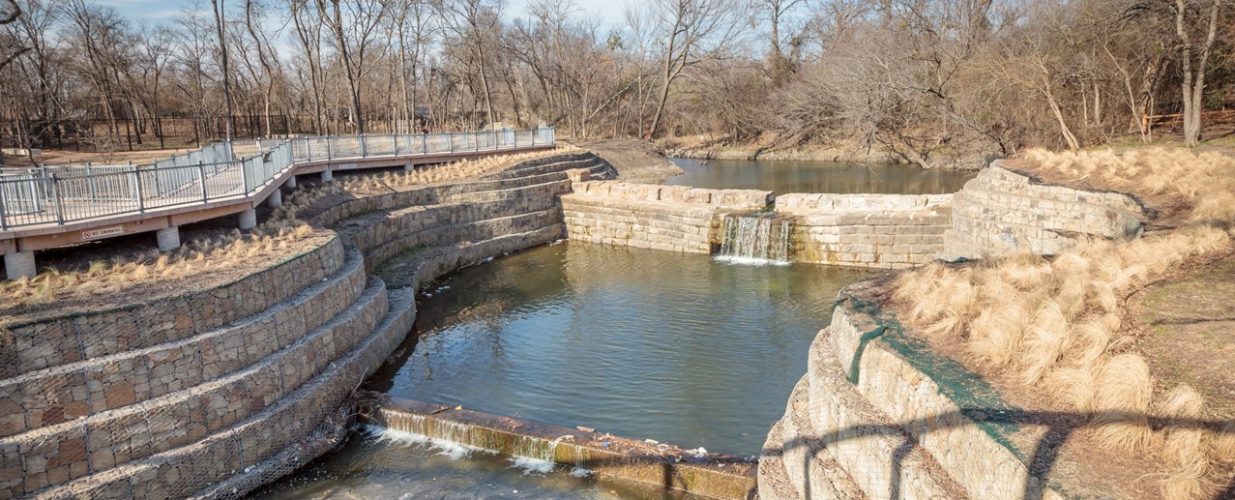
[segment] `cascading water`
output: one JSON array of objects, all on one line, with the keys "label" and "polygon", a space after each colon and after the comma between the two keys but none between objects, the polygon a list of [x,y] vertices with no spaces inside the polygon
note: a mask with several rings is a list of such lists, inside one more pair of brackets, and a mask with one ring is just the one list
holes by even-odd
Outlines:
[{"label": "cascading water", "polygon": [[789,264],[789,239],[791,231],[791,225],[788,219],[761,214],[728,214],[723,217],[723,240],[716,259],[736,263],[762,265],[766,264],[783,265]]}]

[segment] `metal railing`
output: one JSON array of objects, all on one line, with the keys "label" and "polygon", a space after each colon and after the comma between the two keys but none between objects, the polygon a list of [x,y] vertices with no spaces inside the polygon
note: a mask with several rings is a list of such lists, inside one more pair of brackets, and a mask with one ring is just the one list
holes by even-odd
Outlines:
[{"label": "metal railing", "polygon": [[0,171],[0,230],[34,225],[66,223],[168,207],[208,203],[213,201],[250,196],[300,163],[424,156],[436,154],[506,150],[555,144],[555,130],[550,127],[530,130],[496,130],[427,134],[399,134],[302,137],[276,141],[258,141],[258,155],[237,159],[231,143],[218,143],[142,166],[120,165],[74,165]]}]

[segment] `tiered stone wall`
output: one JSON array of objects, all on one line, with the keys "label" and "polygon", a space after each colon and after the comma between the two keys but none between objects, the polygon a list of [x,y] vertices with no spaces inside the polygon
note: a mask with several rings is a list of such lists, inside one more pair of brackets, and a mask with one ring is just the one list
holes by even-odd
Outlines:
[{"label": "tiered stone wall", "polygon": [[764,209],[772,202],[771,192],[750,190],[721,190],[602,181],[577,183],[572,194],[560,196],[567,235],[570,239],[602,244],[708,254],[717,241],[714,228],[721,213]]},{"label": "tiered stone wall", "polygon": [[[318,223],[338,228],[340,235],[307,252],[227,284],[100,311],[53,311],[3,325],[13,341],[5,350],[0,382],[0,496],[165,498],[197,495],[210,498],[235,497],[304,463],[342,440],[349,413],[339,405],[409,331],[415,318],[414,290],[443,274],[501,254],[551,242],[564,232],[555,198],[570,190],[571,179],[611,176],[612,168],[592,156],[575,154],[527,162],[483,181],[408,190],[341,201],[314,217]],[[384,260],[414,248],[416,259],[394,288],[366,273],[367,259]]]},{"label": "tiered stone wall", "polygon": [[945,233],[944,251],[939,255],[948,261],[962,258],[975,259],[985,256],[1024,252],[1046,255],[1056,254],[1073,245],[1079,236],[1096,236],[1106,238],[1126,238],[1138,235],[1149,217],[1144,208],[1136,199],[1122,193],[1089,191],[1061,186],[1043,184],[1027,174],[1008,168],[1004,162],[996,162],[972,180],[954,197],[951,228]]},{"label": "tiered stone wall", "polygon": [[950,224],[950,206],[952,195],[804,194],[786,194],[776,197],[776,212],[794,215],[791,257],[793,261],[878,268],[907,268],[931,262],[943,248],[943,234]]},{"label": "tiered stone wall", "polygon": [[998,393],[980,378],[898,331],[894,322],[870,312],[871,306],[845,291],[841,297],[847,299],[834,309],[832,324],[818,335],[810,348],[808,370],[795,389],[784,415],[769,434],[760,463],[760,499],[837,498],[1061,498],[1059,484],[1048,483],[1027,465],[1035,449],[1025,443],[1036,443],[1044,429],[1016,423],[1017,410],[999,399]]}]

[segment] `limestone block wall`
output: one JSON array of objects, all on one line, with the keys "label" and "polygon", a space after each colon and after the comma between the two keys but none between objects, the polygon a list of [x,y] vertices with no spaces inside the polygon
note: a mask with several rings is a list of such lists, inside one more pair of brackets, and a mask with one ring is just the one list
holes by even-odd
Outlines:
[{"label": "limestone block wall", "polygon": [[784,415],[768,435],[759,469],[759,498],[776,499],[869,497],[874,498],[1106,498],[1103,485],[1083,484],[1068,473],[1051,473],[1072,468],[1076,464],[1058,463],[1052,468],[1029,468],[1050,425],[1049,420],[1035,422],[1026,412],[1005,402],[991,385],[956,362],[933,352],[927,345],[903,333],[895,319],[878,310],[859,284],[843,291],[829,326],[818,334],[810,349],[808,370],[795,389]]},{"label": "limestone block wall", "polygon": [[[55,311],[3,324],[13,337],[12,350],[6,347],[0,381],[0,496],[155,498],[198,496],[209,498],[236,497],[305,463],[343,439],[349,413],[339,405],[409,331],[415,318],[414,290],[440,275],[493,256],[551,242],[564,233],[555,197],[570,190],[570,172],[581,172],[584,177],[609,175],[611,168],[589,155],[562,155],[515,166],[523,175],[499,174],[485,180],[341,200],[314,218],[318,223],[338,228],[339,235],[308,251],[227,284],[98,311]],[[367,273],[370,252],[381,259],[420,246],[409,280],[393,287]]]},{"label": "limestone block wall", "polygon": [[708,254],[716,240],[714,227],[718,222],[717,215],[729,211],[752,211],[766,208],[772,201],[771,192],[750,190],[719,190],[606,181],[575,183],[573,193],[560,197],[567,238],[593,243]]},{"label": "limestone block wall", "polygon": [[342,242],[332,241],[303,254],[291,256],[272,267],[209,290],[154,298],[148,302],[119,305],[105,309],[70,312],[51,310],[43,314],[3,324],[13,337],[13,345],[1,353],[0,376],[7,377],[36,370],[124,352],[207,332],[223,325],[265,310],[284,301],[294,293],[335,273],[345,262]]},{"label": "limestone block wall", "polygon": [[874,268],[906,268],[929,263],[943,248],[943,233],[950,225],[952,195],[806,194],[786,194],[776,197],[776,212],[794,216],[791,243],[791,259],[795,261]]},{"label": "limestone block wall", "polygon": [[966,184],[953,200],[952,225],[946,233],[942,259],[953,260],[1028,251],[1037,254],[1054,255],[1071,246],[1080,234],[1107,238],[1126,238],[1138,235],[1149,217],[1143,206],[1130,196],[1114,192],[1098,192],[1044,184],[1028,175],[1005,167],[1003,162],[995,162]]}]

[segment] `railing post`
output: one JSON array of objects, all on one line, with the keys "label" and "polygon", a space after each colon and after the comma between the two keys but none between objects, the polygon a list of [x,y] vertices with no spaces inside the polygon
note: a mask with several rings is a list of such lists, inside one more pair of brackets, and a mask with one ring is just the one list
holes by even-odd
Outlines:
[{"label": "railing post", "polygon": [[391,138],[393,143],[393,156],[398,157],[399,155],[398,138],[398,134],[391,134]]},{"label": "railing post", "polygon": [[50,175],[51,187],[53,198],[56,217],[59,225],[63,225],[65,221],[64,219],[63,206],[59,190],[57,174],[54,173]]},{"label": "railing post", "polygon": [[7,226],[5,208],[6,205],[5,202],[4,192],[6,184],[0,181],[0,231],[7,230]]},{"label": "railing post", "polygon": [[454,137],[454,132],[447,132],[447,136],[449,149],[449,152],[453,153],[455,148],[454,146],[453,135]]},{"label": "railing post", "polygon": [[427,144],[427,133],[423,133],[421,134],[422,144],[422,154],[428,155]]},{"label": "railing post", "polygon": [[367,154],[366,135],[364,134],[360,134],[359,138],[361,154],[361,158],[366,158]]},{"label": "railing post", "polygon": [[472,139],[474,150],[478,152],[480,150],[479,141],[480,131],[472,131]]},{"label": "railing post", "polygon": [[203,202],[208,202],[208,197],[207,188],[205,182],[205,171],[204,164],[199,161],[198,164],[198,170],[202,196]]},{"label": "railing post", "polygon": [[251,189],[248,168],[248,162],[242,160],[241,163],[242,177],[244,181],[244,194],[247,196]]},{"label": "railing post", "polygon": [[531,129],[531,146],[535,147],[536,141],[537,129]]},{"label": "railing post", "polygon": [[495,150],[499,149],[498,140],[498,131],[495,127],[493,130],[493,149]]},{"label": "railing post", "polygon": [[91,162],[86,162],[85,167],[88,183],[90,194],[92,200],[97,198],[97,191],[96,180],[93,176],[93,172],[91,166]]},{"label": "railing post", "polygon": [[333,160],[332,151],[332,146],[331,148],[332,140],[332,136],[326,136],[326,142],[327,156],[328,162]]}]

